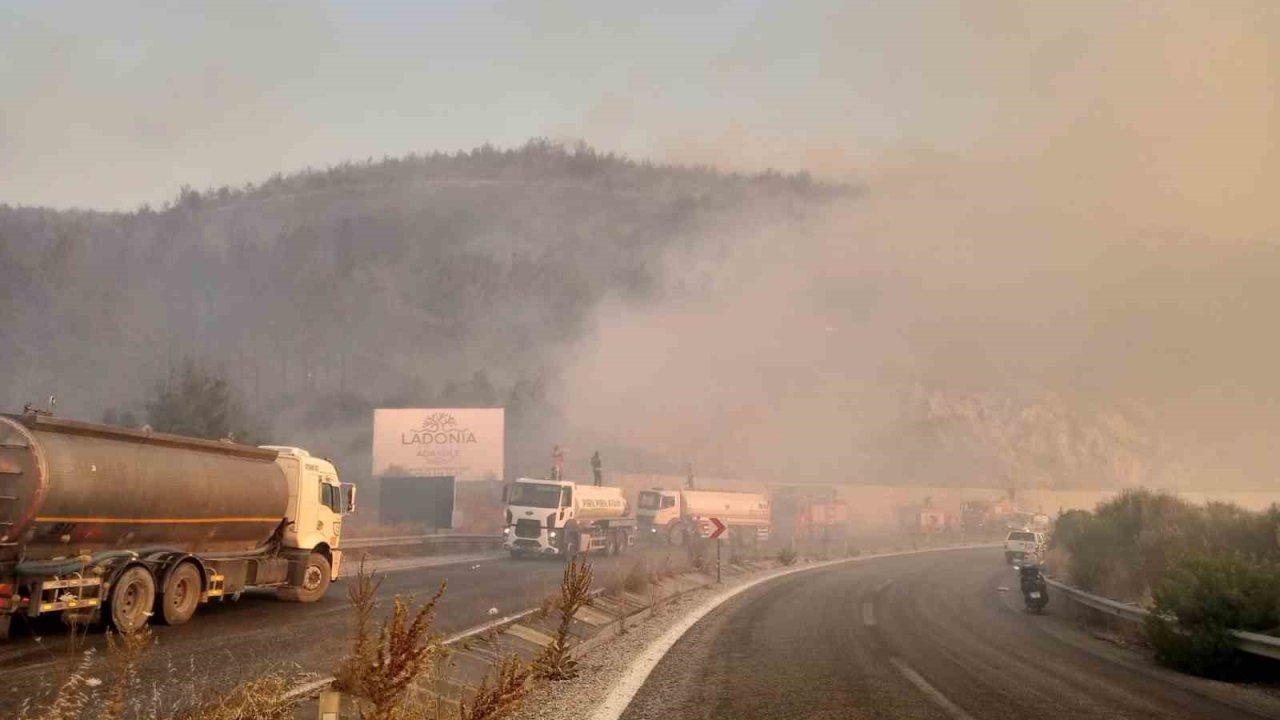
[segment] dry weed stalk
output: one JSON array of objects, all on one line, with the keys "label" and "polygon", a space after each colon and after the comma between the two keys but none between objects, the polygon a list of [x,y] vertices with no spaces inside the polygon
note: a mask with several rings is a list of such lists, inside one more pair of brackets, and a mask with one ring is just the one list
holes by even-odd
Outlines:
[{"label": "dry weed stalk", "polygon": [[357,668],[357,692],[372,703],[373,708],[361,715],[365,720],[392,720],[399,715],[399,709],[408,696],[413,682],[429,673],[437,659],[446,652],[441,636],[433,631],[435,609],[446,588],[446,583],[442,583],[440,588],[430,600],[415,607],[414,596],[394,598],[391,616],[384,622],[376,645],[371,654],[372,664]]},{"label": "dry weed stalk", "polygon": [[571,679],[577,675],[576,662],[569,654],[568,639],[571,623],[578,610],[587,602],[593,577],[592,564],[582,555],[575,555],[566,567],[562,578],[560,604],[561,621],[557,629],[556,636],[551,644],[545,646],[533,662],[533,672],[537,677],[550,680],[562,680]]},{"label": "dry weed stalk", "polygon": [[134,632],[119,635],[108,633],[107,640],[111,671],[111,683],[106,700],[105,717],[113,720],[123,717],[129,691],[135,685],[138,664],[152,647],[154,638],[150,627],[145,625]]},{"label": "dry weed stalk", "polygon": [[382,577],[366,569],[367,554],[361,557],[358,572],[348,586],[348,598],[355,619],[350,653],[343,661],[336,675],[335,686],[339,689],[357,693],[362,670],[372,666],[376,663],[373,629],[373,614],[376,608],[376,597],[383,581]]},{"label": "dry weed stalk", "polygon": [[490,685],[490,676],[486,676],[475,690],[471,703],[461,702],[459,709],[459,720],[495,720],[506,716],[517,709],[528,691],[528,682],[533,670],[514,655],[510,655],[500,660],[492,675],[493,681]]}]

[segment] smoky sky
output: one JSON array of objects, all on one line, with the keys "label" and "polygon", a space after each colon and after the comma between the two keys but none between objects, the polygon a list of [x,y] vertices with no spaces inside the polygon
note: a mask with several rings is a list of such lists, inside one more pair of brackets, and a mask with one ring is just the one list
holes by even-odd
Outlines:
[{"label": "smoky sky", "polygon": [[102,13],[71,5],[17,5],[4,12],[0,85],[9,99],[0,115],[0,203],[118,208],[170,198],[177,185],[239,184],[290,169],[414,151],[520,143],[532,136],[583,138],[599,149],[665,162],[740,170],[806,170],[857,190],[824,208],[763,202],[716,219],[654,261],[662,280],[640,300],[619,291],[592,309],[587,333],[555,350],[556,396],[567,439],[580,448],[608,440],[745,474],[828,479],[858,469],[901,409],[902,395],[918,384],[1015,399],[1058,393],[1101,407],[1138,406],[1177,441],[1218,443],[1208,470],[1270,472],[1264,438],[1273,429],[1280,347],[1271,329],[1280,298],[1280,213],[1273,199],[1280,182],[1280,8],[1269,2],[1127,4],[916,1],[895,3],[729,3],[702,10],[671,6],[608,8],[569,2],[415,10],[372,4],[359,10],[259,4]]}]

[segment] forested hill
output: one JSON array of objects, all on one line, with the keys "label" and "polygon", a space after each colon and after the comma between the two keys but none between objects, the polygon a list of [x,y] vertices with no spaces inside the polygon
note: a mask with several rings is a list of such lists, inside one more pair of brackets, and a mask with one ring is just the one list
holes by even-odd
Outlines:
[{"label": "forested hill", "polygon": [[96,420],[109,410],[142,413],[148,395],[190,357],[224,375],[273,440],[316,444],[358,472],[367,472],[370,408],[383,405],[509,405],[512,461],[543,463],[546,419],[556,414],[545,393],[561,354],[583,333],[594,308],[606,296],[642,303],[662,291],[664,254],[699,243],[701,229],[764,202],[787,206],[821,203],[846,191],[799,175],[744,175],[639,162],[536,140],[517,150],[492,149],[364,162],[282,176],[239,189],[185,190],[163,208],[121,213],[0,207],[0,406],[8,410],[57,393],[59,414]]}]

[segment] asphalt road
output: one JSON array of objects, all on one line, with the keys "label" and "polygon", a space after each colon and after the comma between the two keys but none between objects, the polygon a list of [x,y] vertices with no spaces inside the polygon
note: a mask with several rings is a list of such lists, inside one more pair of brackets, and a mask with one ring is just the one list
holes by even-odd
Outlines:
[{"label": "asphalt road", "polygon": [[[158,705],[168,707],[182,699],[225,690],[240,682],[269,673],[333,673],[348,645],[349,610],[346,581],[339,581],[318,603],[303,605],[277,601],[271,592],[247,593],[238,601],[206,604],[188,624],[176,627],[154,627],[157,643],[142,663],[137,693],[159,697]],[[553,559],[516,560],[501,558],[385,573],[379,596],[385,600],[396,594],[415,594],[425,600],[447,579],[448,588],[438,607],[437,628],[446,634],[473,627],[493,619],[488,610],[495,607],[501,616],[539,605],[542,599],[558,591],[564,563]],[[13,716],[26,698],[38,698],[54,689],[68,663],[71,635],[56,621],[20,629],[15,639],[0,646],[0,718]],[[643,555],[659,559],[669,551],[662,548],[646,552],[638,548],[619,558],[593,557],[597,585],[618,579]],[[106,637],[101,629],[89,633],[81,646],[101,656],[106,653]]]},{"label": "asphalt road", "polygon": [[1143,654],[1103,641],[1054,613],[1036,616],[1023,611],[1014,573],[1004,565],[999,550],[967,550],[874,560],[793,575],[746,591],[697,622],[655,668],[622,717],[627,720],[683,718],[869,718],[962,720],[991,718],[1017,720],[1108,718],[1280,718],[1280,698],[1268,691],[1191,678],[1155,666]]}]

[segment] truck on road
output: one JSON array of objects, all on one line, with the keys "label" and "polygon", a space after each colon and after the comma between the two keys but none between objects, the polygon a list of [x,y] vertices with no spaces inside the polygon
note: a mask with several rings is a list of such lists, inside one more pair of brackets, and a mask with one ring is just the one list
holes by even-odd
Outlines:
[{"label": "truck on road", "polygon": [[571,481],[519,478],[504,489],[505,519],[503,530],[503,546],[515,558],[535,555],[546,556],[571,556],[579,552],[599,550],[612,555],[621,554],[633,543],[637,521],[621,488],[578,484]]},{"label": "truck on road", "polygon": [[771,508],[768,496],[760,493],[695,490],[674,490],[654,489],[639,492],[637,506],[638,522],[641,536],[675,545],[687,544],[702,534],[702,525],[713,517],[720,519],[728,528],[728,534],[731,541],[741,544],[753,544],[768,538],[771,522]]},{"label": "truck on road", "polygon": [[334,464],[294,447],[256,447],[80,422],[28,411],[20,415],[0,415],[0,638],[7,637],[13,617],[69,613],[90,621],[107,618],[121,633],[134,631],[152,619],[175,626],[191,619],[200,604],[237,595],[248,588],[274,588],[280,599],[297,602],[318,601],[339,574],[342,517],[355,509],[355,487],[340,483]]}]

